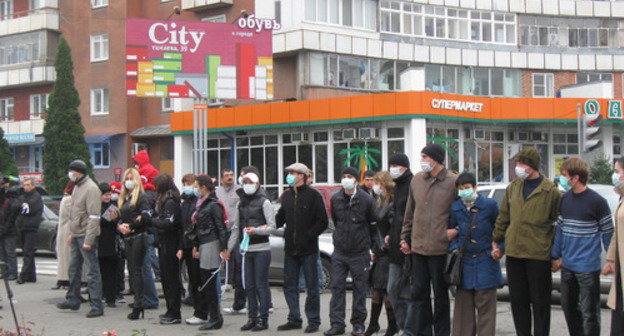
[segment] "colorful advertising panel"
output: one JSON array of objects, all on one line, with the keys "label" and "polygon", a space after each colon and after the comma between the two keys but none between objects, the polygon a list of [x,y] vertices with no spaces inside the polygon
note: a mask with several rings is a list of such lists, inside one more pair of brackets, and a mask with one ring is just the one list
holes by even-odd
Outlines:
[{"label": "colorful advertising panel", "polygon": [[127,97],[161,97],[178,98],[197,97],[213,99],[274,99],[272,46],[272,29],[258,29],[254,27],[241,28],[241,24],[183,21],[168,21],[137,19],[126,19],[126,83]]}]

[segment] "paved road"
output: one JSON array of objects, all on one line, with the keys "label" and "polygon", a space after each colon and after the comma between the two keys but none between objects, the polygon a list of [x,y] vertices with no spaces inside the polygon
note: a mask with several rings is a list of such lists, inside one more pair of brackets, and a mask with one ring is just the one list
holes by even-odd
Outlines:
[{"label": "paved road", "polygon": [[[88,319],[84,317],[89,308],[84,304],[78,312],[59,311],[53,305],[64,298],[64,291],[49,290],[55,284],[56,264],[54,259],[42,257],[37,258],[39,278],[36,284],[17,285],[11,282],[15,295],[18,319],[26,324],[34,331],[33,335],[58,336],[101,336],[104,331],[116,330],[118,336],[132,336],[134,330],[145,329],[148,336],[191,335],[250,335],[239,331],[239,327],[246,322],[246,316],[225,316],[224,328],[220,331],[198,332],[197,327],[184,325],[162,326],[158,324],[158,315],[164,313],[164,301],[161,302],[161,309],[146,311],[145,320],[129,321],[125,317],[130,311],[127,305],[120,305],[116,308],[106,308],[104,316],[96,319]],[[272,294],[275,311],[270,318],[270,330],[260,335],[302,335],[302,332],[276,333],[277,325],[284,323],[288,312],[281,288],[273,286]],[[515,335],[508,302],[498,302],[497,335]],[[557,304],[552,306],[552,318],[551,335],[567,335],[567,329],[561,309]],[[4,298],[0,312],[0,326],[14,329],[4,287],[1,282],[0,295]],[[321,297],[322,330],[329,328],[328,317],[330,294],[325,292]],[[609,335],[610,315],[609,310],[602,310],[603,335]],[[232,293],[224,293],[223,306],[232,305]],[[185,306],[182,313],[185,318],[193,314],[191,308]],[[382,332],[386,326],[385,314],[381,314]],[[346,305],[350,307],[350,294]],[[351,312],[347,311],[347,319]]]}]

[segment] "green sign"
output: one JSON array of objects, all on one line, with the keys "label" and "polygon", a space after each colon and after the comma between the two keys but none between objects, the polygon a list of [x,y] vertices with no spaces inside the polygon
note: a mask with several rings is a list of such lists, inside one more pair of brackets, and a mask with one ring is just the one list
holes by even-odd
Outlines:
[{"label": "green sign", "polygon": [[613,101],[609,101],[608,108],[608,118],[613,119],[621,119],[623,118],[622,107],[622,101],[618,100],[611,100]]},{"label": "green sign", "polygon": [[590,115],[594,115],[599,114],[600,110],[600,107],[599,102],[593,99],[590,99],[585,102],[584,109],[585,114]]}]

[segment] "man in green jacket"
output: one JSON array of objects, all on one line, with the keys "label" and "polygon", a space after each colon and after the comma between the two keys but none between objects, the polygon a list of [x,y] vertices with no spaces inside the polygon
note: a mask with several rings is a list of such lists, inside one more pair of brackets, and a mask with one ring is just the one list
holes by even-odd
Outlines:
[{"label": "man in green jacket", "polygon": [[[539,170],[541,158],[539,153],[533,146],[523,149],[515,158],[516,163],[515,172],[517,177],[507,188],[505,197],[503,198],[493,234],[492,255],[496,260],[507,254],[506,265],[512,312],[517,335],[521,336],[528,335],[543,336],[549,334],[550,324],[550,302],[552,286],[550,254],[555,232],[553,224],[557,218],[561,194],[554,182],[540,174]],[[531,325],[535,328],[532,334]]]}]

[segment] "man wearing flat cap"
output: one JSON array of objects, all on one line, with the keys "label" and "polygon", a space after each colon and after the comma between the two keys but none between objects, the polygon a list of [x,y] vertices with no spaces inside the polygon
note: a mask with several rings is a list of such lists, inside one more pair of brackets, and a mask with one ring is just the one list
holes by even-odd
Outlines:
[{"label": "man wearing flat cap", "polygon": [[320,294],[317,263],[319,250],[318,245],[318,237],[326,230],[328,223],[328,219],[322,195],[308,184],[310,171],[307,166],[301,163],[294,163],[285,169],[287,173],[286,181],[291,188],[286,190],[281,197],[281,206],[276,216],[276,224],[277,228],[285,226],[284,236],[285,242],[284,267],[284,293],[289,309],[288,322],[278,327],[279,331],[302,329],[302,321],[299,306],[299,295],[298,282],[301,269],[303,271],[307,288],[307,294],[305,306],[305,312],[308,322],[305,333],[317,332],[321,322],[320,317]]},{"label": "man wearing flat cap", "polygon": [[[445,152],[443,148],[436,144],[430,144],[422,149],[421,154],[420,166],[422,171],[416,174],[412,179],[406,207],[401,235],[401,251],[411,259],[412,273],[412,295],[414,299],[410,312],[406,315],[404,335],[427,335],[446,336],[450,335],[450,306],[448,290],[448,286],[443,277],[447,251],[450,239],[447,235],[451,211],[451,206],[457,196],[455,182],[458,177],[444,166]],[[434,293],[434,309],[432,309],[431,294],[431,286]]]}]

